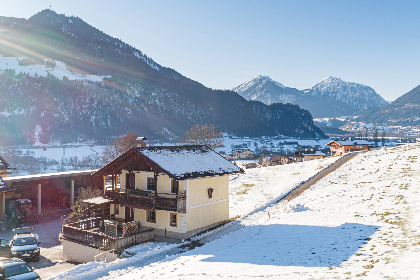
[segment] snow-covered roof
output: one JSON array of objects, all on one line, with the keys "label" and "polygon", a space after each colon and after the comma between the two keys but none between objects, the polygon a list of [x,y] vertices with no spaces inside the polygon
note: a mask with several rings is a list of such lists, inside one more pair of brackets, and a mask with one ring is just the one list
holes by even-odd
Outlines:
[{"label": "snow-covered roof", "polygon": [[0,169],[7,169],[9,168],[9,164],[5,161],[3,157],[0,155]]},{"label": "snow-covered roof", "polygon": [[183,179],[207,176],[219,175],[242,172],[240,168],[206,146],[187,145],[185,146],[173,146],[155,147],[137,148],[137,152],[148,158],[155,163],[167,173],[176,179]]},{"label": "snow-covered roof", "polygon": [[302,151],[302,155],[305,156],[325,156],[325,154],[320,151]]},{"label": "snow-covered roof", "polygon": [[18,182],[34,180],[39,179],[44,179],[62,177],[80,175],[89,175],[98,170],[79,170],[77,171],[57,172],[53,173],[35,174],[32,175],[14,176],[4,178],[4,181],[11,182]]},{"label": "snow-covered roof", "polygon": [[326,144],[326,145],[330,145],[331,143],[335,142],[343,146],[363,145],[372,145],[372,143],[368,141],[364,140],[335,140]]},{"label": "snow-covered roof", "polygon": [[0,190],[3,189],[9,189],[9,187],[6,182],[5,183],[1,177],[0,178]]}]

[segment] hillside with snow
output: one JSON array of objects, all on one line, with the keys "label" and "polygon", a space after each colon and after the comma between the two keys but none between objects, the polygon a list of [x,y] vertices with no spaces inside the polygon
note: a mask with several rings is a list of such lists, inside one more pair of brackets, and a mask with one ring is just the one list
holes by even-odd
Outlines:
[{"label": "hillside with snow", "polygon": [[403,95],[390,104],[381,108],[375,112],[368,111],[363,113],[360,118],[360,119],[377,123],[383,124],[403,126],[411,126],[415,127],[420,125],[420,86],[418,86]]},{"label": "hillside with snow", "polygon": [[180,254],[174,253],[174,245],[162,244],[149,244],[139,245],[136,256],[111,263],[93,263],[82,265],[61,274],[53,279],[139,279],[252,279],[256,278],[273,279],[351,279],[363,276],[367,279],[416,279],[420,272],[417,261],[420,257],[420,175],[420,144],[409,144],[402,146],[378,150],[359,154],[340,168],[326,176],[301,195],[288,202],[275,202],[298,182],[304,180],[335,160],[330,159],[248,170],[243,174],[231,178],[231,215],[241,216],[237,220],[194,239],[205,245]]},{"label": "hillside with snow", "polygon": [[92,141],[103,144],[111,142],[122,135],[132,132],[154,139],[165,139],[181,137],[195,124],[213,124],[223,131],[243,136],[283,135],[306,138],[325,137],[324,133],[315,126],[309,112],[293,105],[278,104],[270,106],[257,102],[247,101],[231,91],[213,90],[184,76],[172,69],[160,65],[136,48],[106,34],[75,16],[69,17],[46,9],[26,19],[0,16],[0,131],[6,131],[0,135],[0,145],[68,143]]}]

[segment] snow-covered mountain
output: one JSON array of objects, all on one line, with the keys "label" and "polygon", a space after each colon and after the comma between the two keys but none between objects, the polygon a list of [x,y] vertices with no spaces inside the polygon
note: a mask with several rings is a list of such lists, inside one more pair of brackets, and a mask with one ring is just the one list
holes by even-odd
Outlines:
[{"label": "snow-covered mountain", "polygon": [[316,84],[315,86],[310,89],[304,90],[304,92],[312,96],[319,97],[326,97],[332,100],[340,101],[344,103],[349,105],[356,110],[373,107],[380,107],[384,106],[388,104],[375,90],[370,87],[365,85],[352,82],[346,82],[339,78],[330,76]]},{"label": "snow-covered mountain", "polygon": [[318,101],[315,97],[309,96],[295,88],[288,87],[272,79],[268,76],[259,75],[251,80],[240,85],[232,89],[247,100],[259,101],[268,105],[276,103],[291,104],[295,104],[309,111],[314,116],[318,116],[324,112],[325,112],[322,108],[323,104]]},{"label": "snow-covered mountain", "polygon": [[334,117],[344,115],[352,114],[364,108],[378,108],[389,104],[370,87],[361,84],[346,82],[339,78],[333,77],[326,78],[311,88],[301,91],[294,88],[287,87],[280,83],[273,80],[269,77],[260,75],[249,81],[244,83],[232,89],[248,100],[254,100],[262,102],[266,104],[279,103],[287,103],[296,104],[305,109],[310,111],[314,117]]},{"label": "snow-covered mountain", "polygon": [[248,100],[259,101],[269,105],[273,103],[287,103],[296,104],[296,94],[302,94],[296,89],[287,87],[280,83],[273,80],[268,76],[259,75],[253,79],[238,86],[232,89],[232,90],[237,92],[243,97]]}]

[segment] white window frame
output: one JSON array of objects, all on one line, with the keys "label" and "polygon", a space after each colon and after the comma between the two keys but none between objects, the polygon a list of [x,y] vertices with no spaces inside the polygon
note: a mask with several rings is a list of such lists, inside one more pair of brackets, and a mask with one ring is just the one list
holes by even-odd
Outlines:
[{"label": "white window frame", "polygon": [[[146,210],[146,213],[145,222],[149,224],[155,224],[156,226],[157,222],[157,211],[155,210]],[[149,211],[153,211],[155,214],[155,220],[156,221],[152,222],[148,220],[149,217],[148,213],[149,215]]]},{"label": "white window frame", "polygon": [[[174,212],[169,212],[169,227],[176,228],[178,228],[178,213]],[[173,216],[174,214],[176,218],[176,226],[173,226],[172,223],[171,217]]]}]

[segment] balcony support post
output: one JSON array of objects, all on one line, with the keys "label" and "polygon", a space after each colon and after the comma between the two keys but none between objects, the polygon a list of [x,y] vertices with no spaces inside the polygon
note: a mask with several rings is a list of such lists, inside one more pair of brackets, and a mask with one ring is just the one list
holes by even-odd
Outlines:
[{"label": "balcony support post", "polygon": [[158,175],[156,171],[154,173],[155,189],[155,196],[157,197],[158,182]]},{"label": "balcony support post", "polygon": [[115,175],[113,170],[112,177],[112,191],[115,191]]}]

